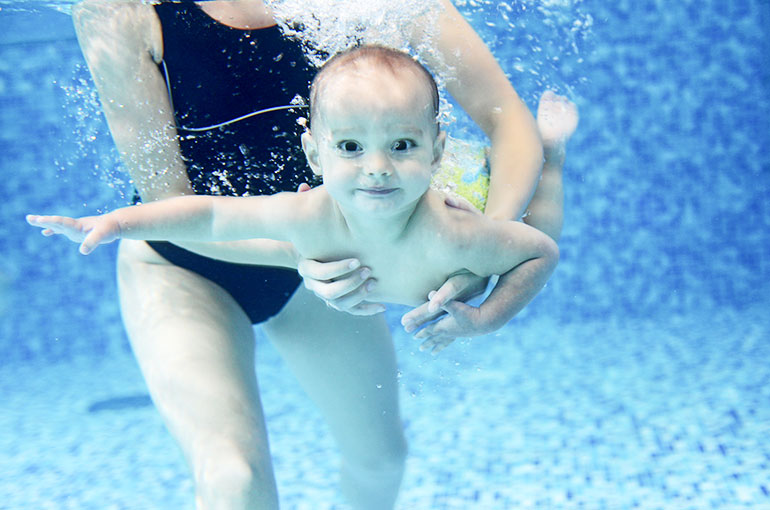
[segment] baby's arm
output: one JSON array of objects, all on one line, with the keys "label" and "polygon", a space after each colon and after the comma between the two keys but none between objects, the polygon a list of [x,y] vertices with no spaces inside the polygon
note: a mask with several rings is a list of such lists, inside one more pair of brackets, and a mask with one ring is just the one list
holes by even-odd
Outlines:
[{"label": "baby's arm", "polygon": [[75,242],[81,243],[80,252],[87,255],[100,244],[105,244],[120,238],[147,240],[188,241],[229,241],[256,238],[267,238],[289,241],[297,211],[301,210],[296,193],[282,193],[273,196],[244,197],[182,196],[140,205],[122,208],[100,216],[90,216],[76,219],[59,216],[27,216],[27,220],[31,225],[43,228],[43,235],[63,234]]},{"label": "baby's arm", "polygon": [[464,225],[462,231],[474,233],[466,237],[457,257],[467,260],[467,269],[475,274],[486,276],[499,273],[500,277],[492,292],[479,307],[473,307],[459,301],[451,301],[441,307],[448,315],[442,319],[424,328],[416,334],[415,338],[424,340],[420,348],[437,353],[458,337],[470,337],[488,334],[502,327],[529,303],[544,286],[558,262],[558,247],[552,239],[543,233],[520,222],[497,221],[482,217],[472,226]]}]

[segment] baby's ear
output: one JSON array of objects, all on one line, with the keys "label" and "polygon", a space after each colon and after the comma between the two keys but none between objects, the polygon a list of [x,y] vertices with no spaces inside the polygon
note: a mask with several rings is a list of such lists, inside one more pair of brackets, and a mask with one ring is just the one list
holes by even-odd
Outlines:
[{"label": "baby's ear", "polygon": [[322,175],[322,169],[319,162],[319,156],[317,143],[309,130],[302,133],[301,139],[302,147],[307,159],[308,163],[315,175]]},{"label": "baby's ear", "polygon": [[439,168],[444,151],[446,140],[446,132],[440,130],[437,135],[434,141],[433,150],[433,155],[432,168],[434,172]]}]

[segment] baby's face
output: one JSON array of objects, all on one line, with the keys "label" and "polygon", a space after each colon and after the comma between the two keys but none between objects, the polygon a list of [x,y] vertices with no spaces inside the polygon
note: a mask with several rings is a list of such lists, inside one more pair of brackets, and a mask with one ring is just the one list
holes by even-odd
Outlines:
[{"label": "baby's face", "polygon": [[367,215],[384,216],[411,211],[429,187],[432,172],[439,162],[443,145],[443,133],[439,134],[433,110],[430,91],[424,79],[409,69],[392,70],[360,65],[352,69],[342,69],[326,79],[318,97],[318,118],[313,118],[312,137],[317,147],[317,166],[323,175],[325,188],[344,210]]}]

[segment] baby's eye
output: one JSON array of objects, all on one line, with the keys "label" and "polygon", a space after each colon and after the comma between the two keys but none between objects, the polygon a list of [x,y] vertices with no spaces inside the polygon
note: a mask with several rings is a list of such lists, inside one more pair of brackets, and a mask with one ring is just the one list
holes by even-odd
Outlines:
[{"label": "baby's eye", "polygon": [[397,140],[392,146],[392,150],[397,152],[406,151],[416,146],[416,144],[413,140],[407,139],[403,139],[401,140]]},{"label": "baby's eye", "polygon": [[345,153],[356,153],[362,151],[362,147],[358,142],[351,140],[346,140],[337,144],[337,149]]}]

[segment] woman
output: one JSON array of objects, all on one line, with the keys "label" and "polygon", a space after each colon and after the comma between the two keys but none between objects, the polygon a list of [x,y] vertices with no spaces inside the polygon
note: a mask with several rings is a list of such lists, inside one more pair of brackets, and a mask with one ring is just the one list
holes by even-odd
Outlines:
[{"label": "woman", "polygon": [[[243,259],[237,242],[215,246],[122,242],[118,259],[119,290],[123,317],[132,346],[156,406],[180,446],[193,473],[198,509],[278,508],[278,501],[254,366],[253,324],[258,322],[329,423],[342,455],[342,489],[354,509],[392,509],[400,485],[406,452],[399,414],[394,347],[379,305],[362,303],[374,282],[356,261],[297,261],[290,245],[254,240],[262,245],[263,259]],[[293,189],[305,180],[305,162],[298,156],[297,111],[288,109],[296,97],[305,97],[312,71],[302,59],[299,43],[280,37],[270,10],[260,1],[242,0],[150,5],[137,2],[114,3],[90,0],[72,9],[79,40],[98,89],[114,141],[143,201],[193,193],[251,194]],[[427,20],[411,34],[416,40],[433,22],[438,30],[434,42],[443,63],[456,69],[446,88],[492,140],[491,183],[486,214],[505,219],[519,218],[531,197],[542,165],[542,149],[532,117],[483,43],[447,0],[437,19]],[[471,284],[465,279],[454,279],[439,291],[444,299],[453,298]],[[253,264],[257,267],[221,263],[198,255]],[[261,109],[267,111],[238,123],[228,121]],[[413,315],[418,323],[430,316],[424,307]],[[299,263],[305,277],[305,289],[293,270]],[[425,54],[425,62],[438,66],[437,57]]]}]

